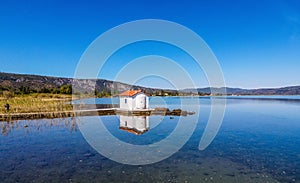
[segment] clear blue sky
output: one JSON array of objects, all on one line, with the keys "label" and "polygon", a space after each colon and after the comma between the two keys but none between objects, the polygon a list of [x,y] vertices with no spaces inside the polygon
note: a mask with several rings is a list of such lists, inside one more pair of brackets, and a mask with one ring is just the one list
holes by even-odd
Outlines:
[{"label": "clear blue sky", "polygon": [[[218,59],[223,70],[227,86],[248,88],[271,87],[294,85],[300,85],[300,0],[281,1],[275,0],[239,1],[223,0],[201,1],[191,0],[179,1],[145,0],[133,1],[119,0],[71,1],[45,0],[41,1],[11,0],[9,1],[1,1],[0,6],[0,72],[8,72],[69,77],[73,76],[78,61],[89,44],[102,33],[122,23],[139,19],[161,19],[173,21],[188,27],[200,35],[210,47]],[[145,54],[164,53],[160,50],[152,50],[145,52],[141,51],[137,53],[129,50],[126,54],[122,49],[118,55],[128,58],[123,61]],[[187,72],[197,75],[195,67],[186,65]],[[201,75],[199,77],[199,87],[206,85]],[[153,86],[164,87],[162,82],[147,84]],[[113,79],[111,74],[103,74],[104,79]],[[114,67],[107,67],[108,73],[115,72]],[[170,56],[176,60],[176,49],[170,48],[175,51]],[[146,43],[150,49],[152,43]]]}]

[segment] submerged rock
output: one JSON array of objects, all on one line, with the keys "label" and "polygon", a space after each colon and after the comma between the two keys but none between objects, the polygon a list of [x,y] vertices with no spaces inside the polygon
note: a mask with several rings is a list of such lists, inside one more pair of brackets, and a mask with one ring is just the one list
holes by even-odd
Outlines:
[{"label": "submerged rock", "polygon": [[88,157],[86,158],[91,157],[95,156],[95,154],[91,153],[86,153],[85,152],[84,157]]}]

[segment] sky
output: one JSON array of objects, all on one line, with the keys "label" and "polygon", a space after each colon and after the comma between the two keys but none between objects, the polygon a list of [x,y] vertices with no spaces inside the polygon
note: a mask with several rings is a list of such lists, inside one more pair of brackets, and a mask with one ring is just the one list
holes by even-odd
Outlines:
[{"label": "sky", "polygon": [[[50,0],[39,1],[21,0],[5,0],[0,2],[0,72],[4,72],[66,77],[73,77],[80,59],[82,55],[91,43],[100,35],[118,25],[135,20],[148,19],[160,19],[175,22],[189,28],[200,36],[210,48],[216,57],[222,69],[227,87],[258,88],[279,87],[283,86],[300,85],[300,0],[255,0],[251,1],[225,0],[198,1],[190,0],[181,1],[177,0],[151,0],[130,1],[122,0],[98,0],[72,1]],[[126,46],[111,56],[105,65],[102,73],[97,77],[112,80],[117,79],[116,75],[125,66],[136,58],[149,55],[159,55],[170,58],[183,67],[186,72],[193,78],[197,87],[205,87],[209,85],[202,69],[193,64],[192,58],[184,52],[176,47],[159,42],[149,41]],[[169,88],[173,85],[166,79],[158,77],[138,78],[137,84],[153,87]],[[182,84],[180,88],[189,87]]]}]

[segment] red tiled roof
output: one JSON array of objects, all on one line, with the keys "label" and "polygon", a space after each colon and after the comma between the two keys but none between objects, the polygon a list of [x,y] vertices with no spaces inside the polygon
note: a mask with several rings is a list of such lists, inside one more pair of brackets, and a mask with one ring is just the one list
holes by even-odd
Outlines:
[{"label": "red tiled roof", "polygon": [[141,90],[129,90],[124,92],[120,94],[118,95],[120,96],[130,96],[131,97],[141,92]]}]

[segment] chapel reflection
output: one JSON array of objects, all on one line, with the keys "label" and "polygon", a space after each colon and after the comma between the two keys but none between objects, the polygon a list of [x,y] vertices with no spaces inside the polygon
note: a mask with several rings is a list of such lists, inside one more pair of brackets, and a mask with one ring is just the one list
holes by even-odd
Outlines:
[{"label": "chapel reflection", "polygon": [[132,116],[120,115],[120,125],[119,129],[138,135],[140,135],[148,131],[149,129],[149,116]]}]

